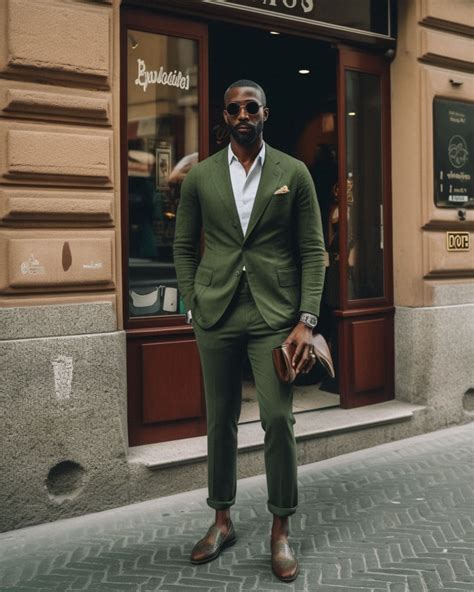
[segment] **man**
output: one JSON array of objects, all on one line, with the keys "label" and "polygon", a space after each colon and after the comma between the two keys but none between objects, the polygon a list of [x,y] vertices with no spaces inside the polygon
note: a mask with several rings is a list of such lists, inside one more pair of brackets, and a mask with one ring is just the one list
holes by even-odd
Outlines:
[{"label": "man", "polygon": [[[298,576],[298,563],[288,542],[288,517],[295,512],[297,504],[297,467],[292,408],[292,386],[280,383],[273,368],[272,349],[284,342],[293,342],[296,346],[293,364],[298,372],[309,372],[316,361],[311,343],[312,331],[317,322],[324,275],[324,245],[319,208],[312,179],[303,163],[263,143],[263,126],[269,115],[264,90],[253,81],[239,80],[228,88],[224,97],[224,118],[230,132],[230,146],[192,167],[183,184],[177,218],[174,253],[178,282],[186,306],[191,312],[203,370],[207,409],[209,506],[216,510],[215,523],[193,549],[190,561],[196,564],[213,560],[226,547],[235,543],[236,537],[230,517],[230,508],[235,502],[236,480],[237,426],[240,412],[242,363],[247,352],[253,370],[262,425],[265,432],[264,449],[268,491],[268,508],[273,515],[271,543],[273,573],[283,581],[292,581]],[[204,233],[204,252],[200,262],[198,256],[202,229]]]}]

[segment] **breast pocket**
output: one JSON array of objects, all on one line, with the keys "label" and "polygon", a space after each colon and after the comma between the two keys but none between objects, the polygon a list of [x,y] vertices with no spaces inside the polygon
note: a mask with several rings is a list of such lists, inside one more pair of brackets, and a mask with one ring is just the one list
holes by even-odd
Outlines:
[{"label": "breast pocket", "polygon": [[292,195],[292,192],[290,191],[286,191],[288,192],[280,193],[273,193],[272,198],[277,201],[281,201],[282,203],[286,200],[290,200]]}]

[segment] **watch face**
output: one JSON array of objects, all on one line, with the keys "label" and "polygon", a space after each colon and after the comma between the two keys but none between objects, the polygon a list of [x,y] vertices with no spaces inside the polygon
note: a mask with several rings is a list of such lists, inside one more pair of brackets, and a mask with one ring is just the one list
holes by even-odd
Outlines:
[{"label": "watch face", "polygon": [[303,313],[300,318],[301,321],[308,326],[312,328],[314,328],[317,324],[317,317],[308,313]]}]

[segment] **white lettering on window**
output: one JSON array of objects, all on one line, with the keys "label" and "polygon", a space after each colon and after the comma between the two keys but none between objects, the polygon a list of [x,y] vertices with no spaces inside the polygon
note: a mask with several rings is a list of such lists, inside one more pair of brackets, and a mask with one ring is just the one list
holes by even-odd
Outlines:
[{"label": "white lettering on window", "polygon": [[176,70],[168,72],[165,71],[162,65],[159,70],[147,70],[146,65],[144,60],[137,58],[138,76],[135,81],[135,84],[142,87],[145,93],[149,84],[160,84],[170,86],[174,86],[183,90],[189,90],[190,86],[190,79],[189,74],[184,74],[180,71]]}]

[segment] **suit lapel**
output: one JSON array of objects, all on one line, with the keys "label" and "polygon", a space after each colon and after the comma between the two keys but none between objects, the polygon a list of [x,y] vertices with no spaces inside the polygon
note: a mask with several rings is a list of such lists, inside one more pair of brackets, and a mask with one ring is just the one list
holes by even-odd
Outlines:
[{"label": "suit lapel", "polygon": [[235,229],[239,236],[239,240],[243,241],[244,237],[233,193],[228,162],[228,151],[227,147],[215,155],[212,178],[217,191],[218,196],[226,209],[228,213],[230,222],[237,222],[237,226],[230,224],[229,230]]},{"label": "suit lapel", "polygon": [[273,149],[266,143],[266,153],[260,181],[251,214],[244,240],[247,240],[267,207],[272,197],[274,192],[277,188],[282,174],[282,170],[279,164],[279,160]]}]

